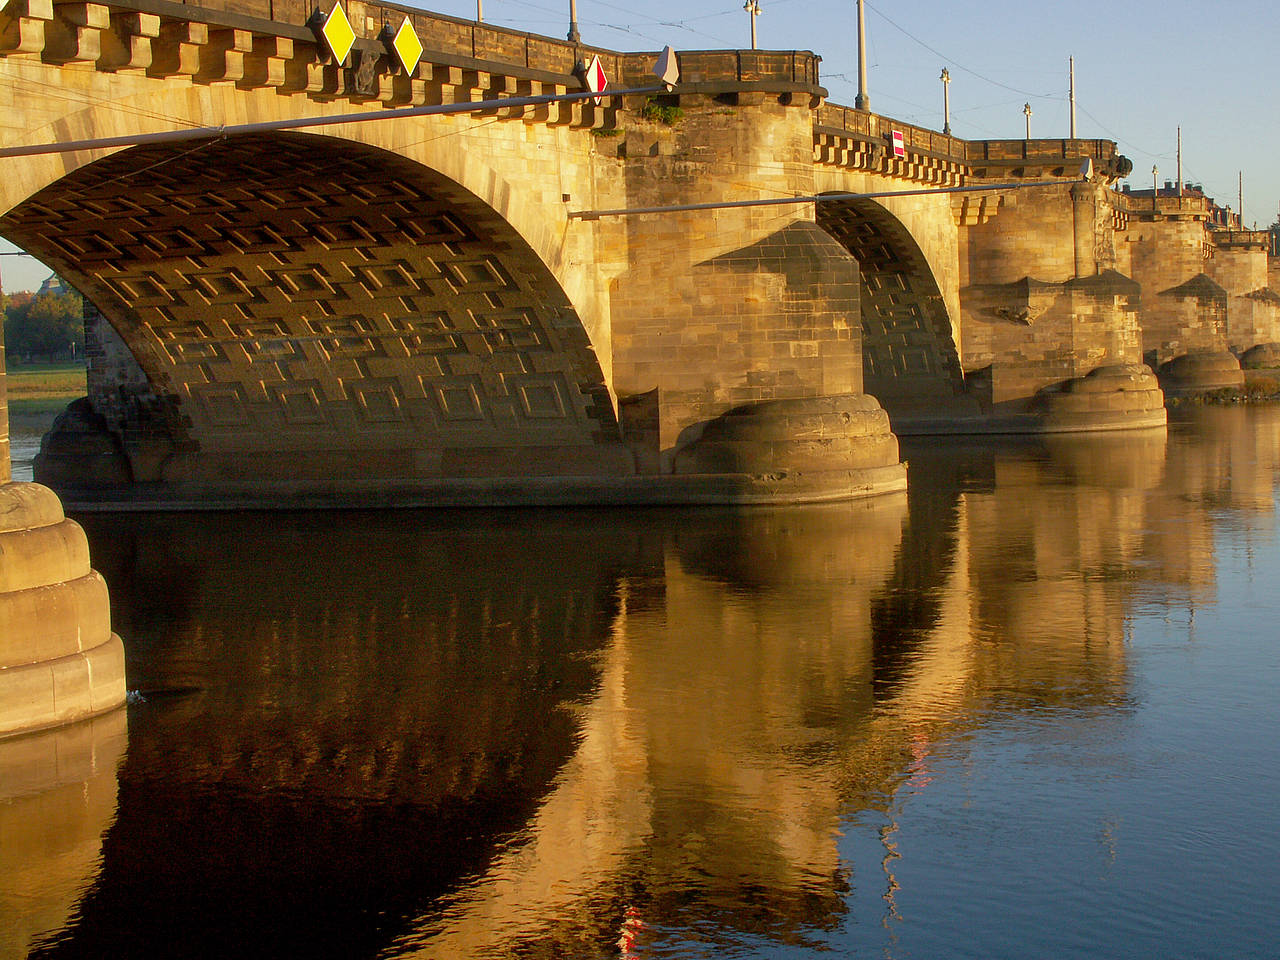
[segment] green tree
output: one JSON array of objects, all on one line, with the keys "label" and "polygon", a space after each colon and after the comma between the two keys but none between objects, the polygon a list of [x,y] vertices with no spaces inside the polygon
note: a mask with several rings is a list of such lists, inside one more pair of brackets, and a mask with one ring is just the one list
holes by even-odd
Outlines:
[{"label": "green tree", "polygon": [[6,307],[4,323],[4,336],[7,352],[12,356],[31,356],[49,358],[74,354],[78,356],[83,355],[83,327],[82,298],[76,292],[58,293],[42,293],[23,303],[16,294]]}]

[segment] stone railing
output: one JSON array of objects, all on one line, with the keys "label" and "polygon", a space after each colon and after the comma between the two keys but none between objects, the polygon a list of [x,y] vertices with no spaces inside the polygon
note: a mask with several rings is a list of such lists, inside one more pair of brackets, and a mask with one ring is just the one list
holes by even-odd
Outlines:
[{"label": "stone railing", "polygon": [[976,140],[967,142],[967,161],[971,176],[978,179],[1016,179],[1022,177],[1037,179],[1053,178],[1078,179],[1082,162],[1087,159],[1093,161],[1095,175],[1112,179],[1123,174],[1119,167],[1121,159],[1114,141],[1095,139],[1019,139],[1015,140]]},{"label": "stone railing", "polygon": [[[1084,159],[1093,160],[1096,175],[1112,179],[1120,175],[1123,162],[1113,141],[1092,139],[965,140],[880,115],[836,104],[824,103],[815,110],[815,162],[867,169],[915,180],[957,186],[967,180],[1077,179]],[[893,133],[901,133],[906,157],[895,161],[892,157]]]},{"label": "stone railing", "polygon": [[1210,234],[1213,244],[1219,248],[1247,249],[1252,248],[1266,251],[1270,250],[1272,235],[1269,231],[1261,230],[1241,230],[1213,229]]},{"label": "stone railing", "polygon": [[[623,53],[394,4],[349,0],[343,5],[356,37],[356,49],[382,49],[384,33],[398,30],[406,16],[423,47],[423,60],[547,82],[570,82],[576,66],[597,55],[613,85],[653,85],[651,70],[658,53]],[[158,18],[163,22],[190,21],[216,28],[249,31],[255,36],[273,35],[299,42],[316,42],[315,24],[333,6],[330,0],[320,9],[313,0],[203,0],[197,4],[167,0],[109,0],[105,3],[56,4],[60,14],[68,7],[92,7],[104,12],[99,16],[77,16],[71,19],[88,23],[127,12]],[[679,56],[683,82],[691,84],[783,84],[800,88],[817,88],[821,58],[809,51],[682,51]]]},{"label": "stone railing", "polygon": [[1115,194],[1118,206],[1128,215],[1140,218],[1156,216],[1161,218],[1207,220],[1211,215],[1213,204],[1211,199],[1202,195],[1173,195],[1153,197],[1148,190],[1145,196],[1140,194],[1121,192]]},{"label": "stone railing", "polygon": [[904,145],[907,151],[928,157],[962,163],[966,162],[968,154],[966,141],[939,132],[909,124],[884,116],[833,103],[824,103],[815,111],[815,127],[820,130],[846,135],[854,139],[890,146],[893,131],[900,131],[903,135]]},{"label": "stone railing", "polygon": [[[399,6],[350,0],[343,5],[356,38],[344,64],[338,64],[319,34],[322,11],[304,0],[209,0],[200,4],[158,0],[61,0],[10,0],[0,13],[0,55],[36,55],[47,64],[91,63],[98,71],[143,74],[154,79],[183,78],[198,84],[233,82],[241,89],[272,88],[282,93],[302,92],[319,101],[339,99],[394,107],[444,104],[581,91],[583,84],[574,69],[598,55],[614,89],[654,88],[656,53],[618,53]],[[798,96],[815,105],[825,93],[818,84],[820,57],[808,51],[727,51],[680,52],[682,93],[720,95],[749,91]],[[553,103],[498,114],[532,122],[597,127],[613,124],[619,102],[616,98],[594,106],[588,101]],[[417,64],[407,75],[390,48],[390,35],[407,19],[423,49]]]}]

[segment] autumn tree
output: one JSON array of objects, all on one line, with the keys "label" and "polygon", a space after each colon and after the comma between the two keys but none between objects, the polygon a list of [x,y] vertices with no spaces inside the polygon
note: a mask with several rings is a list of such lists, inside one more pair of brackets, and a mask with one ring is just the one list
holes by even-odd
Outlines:
[{"label": "autumn tree", "polygon": [[83,354],[83,325],[82,298],[74,291],[60,293],[50,292],[41,293],[26,301],[18,295],[12,296],[6,305],[4,321],[4,338],[6,349],[11,357],[25,356],[48,358],[72,354],[79,356]]}]

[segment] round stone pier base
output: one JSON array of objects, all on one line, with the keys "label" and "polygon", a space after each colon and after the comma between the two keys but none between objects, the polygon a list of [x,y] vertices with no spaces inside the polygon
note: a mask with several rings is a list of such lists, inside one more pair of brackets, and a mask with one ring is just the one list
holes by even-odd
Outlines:
[{"label": "round stone pier base", "polygon": [[90,569],[87,541],[80,526],[64,516],[61,502],[51,490],[33,483],[0,483],[0,737],[57,726],[92,717],[120,706],[125,700],[124,652],[120,638],[111,632],[107,588],[100,575]]},{"label": "round stone pier base", "polygon": [[1177,357],[1161,365],[1159,369],[1159,381],[1167,397],[1183,397],[1212,392],[1223,389],[1241,389],[1244,384],[1244,376],[1240,362],[1234,355],[1226,351],[1192,353]]},{"label": "round stone pier base", "polygon": [[1067,381],[1060,390],[1042,393],[1042,431],[1048,433],[1143,429],[1165,425],[1167,418],[1164,406],[1164,396],[1156,377],[1145,364],[1118,364],[1096,368],[1084,376]]},{"label": "round stone pier base", "polygon": [[888,416],[875,398],[861,393],[830,396],[764,401],[732,409],[705,424],[698,437],[675,452],[674,473],[679,477],[732,476],[745,481],[744,492],[772,493],[770,499],[785,500],[787,488],[795,489],[798,499],[842,499],[906,489],[905,465],[900,462],[898,440],[891,431]]},{"label": "round stone pier base", "polygon": [[1245,370],[1272,370],[1280,368],[1280,343],[1266,343],[1256,345],[1243,353],[1240,358],[1240,367]]}]

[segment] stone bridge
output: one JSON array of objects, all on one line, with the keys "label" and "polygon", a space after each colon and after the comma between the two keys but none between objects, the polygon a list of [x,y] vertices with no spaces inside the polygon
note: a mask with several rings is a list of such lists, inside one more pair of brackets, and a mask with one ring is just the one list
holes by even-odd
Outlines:
[{"label": "stone bridge", "polygon": [[[817,56],[806,52],[716,51],[679,54],[681,80],[673,92],[328,126],[320,134],[278,131],[10,158],[0,189],[0,233],[43,258],[86,295],[91,389],[47,441],[39,476],[79,502],[141,496],[178,501],[382,502],[808,499],[901,487],[893,432],[1090,430],[1160,425],[1163,400],[1142,364],[1209,355],[1215,377],[1226,355],[1280,339],[1261,237],[1210,232],[1207,197],[1141,198],[1112,189],[1129,166],[1108,140],[965,141],[824,101]],[[387,5],[352,3],[345,9],[358,39],[341,65],[318,32],[321,12],[297,0],[186,4],[147,0],[105,4],[12,0],[0,15],[1,145],[75,142],[211,126],[266,124],[387,107],[474,102],[580,90],[576,67],[597,54],[618,89],[652,87],[653,55],[614,53]],[[909,195],[593,218],[590,211],[903,191]],[[425,48],[407,67],[387,39],[403,23]]]},{"label": "stone bridge", "polygon": [[[582,61],[598,55],[616,91],[653,89],[653,55],[605,51],[387,5],[348,3],[355,46],[340,62],[318,31],[319,13],[302,0],[60,2],[9,0],[0,13],[0,233],[50,264],[85,295],[90,396],[72,405],[45,440],[36,475],[76,505],[281,506],[483,503],[802,502],[902,491],[907,481],[895,435],[908,432],[1085,431],[1163,426],[1163,396],[1145,360],[1192,384],[1241,381],[1235,356],[1280,340],[1274,276],[1260,235],[1218,231],[1208,198],[1129,195],[1113,188],[1130,166],[1106,140],[965,141],[826,102],[816,55],[806,52],[682,52],[674,90],[517,105],[492,101],[580,92]],[[0,734],[70,721],[118,705],[124,694],[121,648],[81,533],[47,489],[10,481],[1,352],[0,359]],[[481,103],[470,112],[359,122],[340,118],[384,108]],[[251,130],[112,146],[97,141],[212,127]],[[304,117],[340,120],[307,133],[282,129]],[[603,217],[599,212],[675,206],[683,210]],[[15,147],[62,146],[17,157]]]},{"label": "stone bridge", "polygon": [[[680,53],[681,80],[673,92],[321,127],[9,158],[0,191],[0,233],[49,262],[89,299],[90,396],[65,416],[41,455],[39,477],[77,501],[143,496],[182,501],[370,502],[805,499],[901,487],[894,431],[1080,430],[1162,424],[1162,402],[1144,360],[1144,263],[1170,242],[1172,218],[1148,228],[1135,200],[1111,188],[1128,166],[1109,141],[965,141],[825,102],[817,56],[806,52],[718,51]],[[108,4],[10,0],[0,24],[3,147],[339,115],[373,108],[470,102],[581,90],[575,66],[598,54],[616,89],[651,88],[653,55],[615,53],[385,5],[352,3],[345,9],[358,39],[341,65],[320,36],[312,6],[264,0],[198,5],[142,0]],[[585,211],[905,190],[910,196],[592,218]],[[1217,339],[1160,335],[1160,350],[1225,348],[1225,320],[1185,306],[1203,291],[1193,281],[1190,296],[1171,296],[1165,325],[1223,327]],[[425,49],[408,70],[386,38],[405,24]],[[1254,341],[1275,340],[1273,301],[1254,297]]]}]

